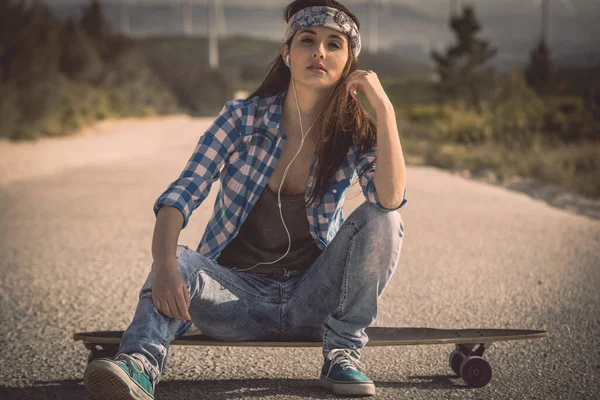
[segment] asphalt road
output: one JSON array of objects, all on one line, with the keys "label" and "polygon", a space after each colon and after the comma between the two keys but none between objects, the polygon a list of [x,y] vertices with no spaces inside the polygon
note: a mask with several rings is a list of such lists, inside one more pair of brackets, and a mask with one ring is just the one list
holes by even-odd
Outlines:
[{"label": "asphalt road", "polygon": [[[376,326],[541,329],[550,332],[545,339],[494,344],[485,356],[494,368],[493,381],[482,389],[470,389],[450,371],[446,361],[452,345],[367,348],[361,357],[377,387],[377,399],[597,399],[600,395],[600,221],[551,207],[526,195],[428,167],[408,167],[408,203],[401,211],[405,226],[404,244],[397,271],[382,298]],[[153,136],[145,136],[142,128],[131,134],[131,147],[115,147],[116,136],[103,136],[101,144],[90,137],[85,149],[90,153],[127,154],[120,157],[98,158],[92,163],[57,169],[0,185],[0,399],[87,399],[82,379],[87,353],[81,343],[72,340],[74,331],[125,330],[134,313],[138,292],[151,266],[151,241],[155,218],[151,208],[156,198],[180,172],[209,120],[195,120],[175,126],[173,120],[154,120]],[[174,347],[169,357],[168,368],[156,390],[156,399],[295,399],[335,397],[316,385],[321,364],[319,348],[225,348]],[[178,242],[196,248],[210,215],[218,184],[213,186],[209,199],[196,210]],[[346,217],[365,200],[354,187],[346,200]],[[152,151],[137,152],[136,144],[159,137],[165,144]],[[55,160],[77,154],[56,153]]]}]

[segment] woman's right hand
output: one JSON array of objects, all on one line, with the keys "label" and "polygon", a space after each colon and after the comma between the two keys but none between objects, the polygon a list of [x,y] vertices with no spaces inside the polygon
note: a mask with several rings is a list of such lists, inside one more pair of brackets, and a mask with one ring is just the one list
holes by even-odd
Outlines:
[{"label": "woman's right hand", "polygon": [[159,312],[167,317],[190,322],[191,318],[189,314],[190,301],[187,287],[177,267],[176,261],[172,263],[167,263],[155,264],[154,269],[154,277],[152,285],[152,298],[154,306]]}]

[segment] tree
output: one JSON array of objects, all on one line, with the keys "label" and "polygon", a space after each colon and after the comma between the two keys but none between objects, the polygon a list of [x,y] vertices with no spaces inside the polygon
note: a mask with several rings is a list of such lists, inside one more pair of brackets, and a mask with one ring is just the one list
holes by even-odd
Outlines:
[{"label": "tree", "polygon": [[497,50],[491,47],[487,41],[476,38],[476,34],[482,29],[471,6],[465,6],[462,11],[462,15],[450,17],[450,28],[454,32],[457,43],[447,48],[445,54],[441,54],[435,50],[432,51],[432,57],[437,64],[437,69],[440,79],[439,89],[445,94],[455,99],[462,98],[466,100],[467,104],[478,112],[482,113],[482,92],[486,84],[490,82],[494,69],[486,65],[495,55]]},{"label": "tree", "polygon": [[69,19],[65,22],[61,40],[62,50],[60,61],[60,66],[61,72],[71,79],[81,81],[93,82],[101,74],[103,65],[95,46],[80,25]]},{"label": "tree", "polygon": [[81,23],[88,35],[95,40],[102,42],[112,37],[112,31],[109,23],[103,13],[102,6],[98,0],[93,0],[88,6],[82,8],[82,14]]},{"label": "tree", "polygon": [[552,75],[552,71],[551,52],[544,39],[542,38],[534,50],[530,54],[530,62],[525,71],[526,79],[528,84],[539,93],[547,91]]}]

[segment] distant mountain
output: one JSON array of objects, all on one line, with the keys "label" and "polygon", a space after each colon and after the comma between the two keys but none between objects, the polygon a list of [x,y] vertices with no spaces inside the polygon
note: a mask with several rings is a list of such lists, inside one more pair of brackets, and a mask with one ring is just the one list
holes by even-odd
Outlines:
[{"label": "distant mountain", "polygon": [[[429,0],[425,3],[412,5],[382,2],[378,19],[379,47],[399,56],[420,63],[432,64],[429,54],[432,48],[442,49],[455,40],[448,26],[448,1]],[[500,50],[493,62],[496,67],[503,70],[515,67],[523,67],[529,61],[529,53],[539,39],[540,17],[537,9],[512,0],[504,0],[489,3],[477,2],[476,13],[479,17],[483,28],[480,35]],[[595,58],[590,56],[600,45],[600,7],[584,6],[583,0],[573,1],[581,11],[577,13],[553,12],[553,53],[558,63],[577,60],[585,63]],[[224,2],[225,26],[227,36],[242,35],[279,41],[284,28],[281,4],[257,6],[243,5],[228,5]],[[155,2],[143,4],[143,0],[139,0],[128,7],[131,35],[136,36],[161,35],[183,34],[183,9],[180,2],[166,3]],[[361,20],[361,33],[365,52],[369,47],[368,11],[366,2],[352,1],[350,8]],[[49,3],[56,15],[62,18],[79,17],[81,5],[59,1]],[[206,5],[198,4],[192,7],[193,24],[197,35],[206,35]],[[105,14],[116,30],[120,29],[122,5],[107,2],[104,6]]]},{"label": "distant mountain", "polygon": [[[279,42],[262,39],[257,39],[241,36],[220,39],[219,53],[220,69],[229,71],[235,75],[239,74],[249,80],[261,80],[265,78],[269,65],[279,54]],[[151,65],[170,65],[170,68],[182,68],[188,71],[196,71],[208,68],[208,46],[206,37],[162,36],[142,38],[138,42]],[[359,60],[359,69],[371,69],[377,72],[380,77],[417,77],[429,76],[433,71],[427,64],[405,60],[399,54],[386,50],[373,55],[367,51],[361,53]]]}]

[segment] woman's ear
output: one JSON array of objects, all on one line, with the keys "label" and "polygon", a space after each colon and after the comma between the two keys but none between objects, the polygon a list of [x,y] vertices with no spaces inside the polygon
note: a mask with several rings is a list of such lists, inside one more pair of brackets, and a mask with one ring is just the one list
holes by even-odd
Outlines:
[{"label": "woman's ear", "polygon": [[289,63],[286,63],[286,57],[289,56],[289,47],[286,43],[282,44],[280,51],[280,55],[285,64],[289,66]]}]

